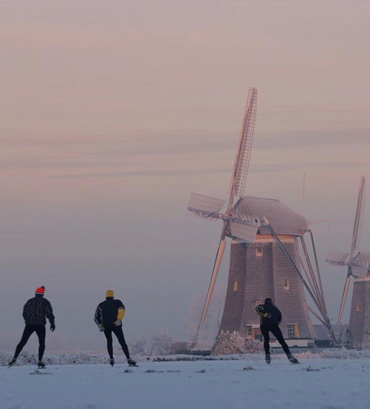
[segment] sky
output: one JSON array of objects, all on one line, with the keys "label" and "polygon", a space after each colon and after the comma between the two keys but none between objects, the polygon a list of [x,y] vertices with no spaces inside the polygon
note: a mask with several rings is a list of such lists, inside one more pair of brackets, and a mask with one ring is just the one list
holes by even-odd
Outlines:
[{"label": "sky", "polygon": [[[94,309],[111,287],[127,306],[124,327],[129,342],[164,330],[183,340],[192,304],[207,288],[222,226],[189,217],[186,208],[190,191],[226,199],[248,86],[257,87],[259,98],[255,137],[246,194],[279,199],[311,220],[331,219],[314,227],[330,315],[335,322],[346,272],[324,264],[327,249],[349,251],[360,176],[370,177],[369,55],[368,48],[370,7],[367,1],[228,0],[148,1],[47,0],[17,1],[3,0],[0,4],[1,97],[0,102],[0,261],[0,310],[1,340],[17,339],[23,326],[22,306],[38,286],[45,285],[56,314],[57,330],[53,339],[65,338],[72,350],[99,335],[93,321]],[[362,250],[370,251],[370,217],[364,219]],[[228,253],[220,270],[219,286],[224,286],[228,276]],[[303,207],[302,194],[303,172],[306,176],[306,199]],[[369,201],[365,209],[370,216]]]}]

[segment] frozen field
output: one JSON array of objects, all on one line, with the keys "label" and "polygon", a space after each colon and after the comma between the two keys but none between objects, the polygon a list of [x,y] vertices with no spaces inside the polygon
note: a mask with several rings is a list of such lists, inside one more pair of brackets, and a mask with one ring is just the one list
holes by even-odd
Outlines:
[{"label": "frozen field", "polygon": [[241,408],[324,408],[328,409],[353,408],[370,408],[369,382],[370,378],[370,362],[369,358],[339,360],[322,358],[310,359],[301,358],[301,365],[293,365],[281,356],[275,356],[270,367],[264,363],[262,355],[235,360],[219,361],[174,362],[141,362],[139,368],[130,368],[125,364],[118,364],[113,368],[107,365],[98,364],[90,365],[51,365],[45,370],[35,371],[35,366],[0,367],[0,408],[5,409],[56,409],[60,408],[91,409],[105,408],[152,409],[183,409],[208,408],[212,409]]}]

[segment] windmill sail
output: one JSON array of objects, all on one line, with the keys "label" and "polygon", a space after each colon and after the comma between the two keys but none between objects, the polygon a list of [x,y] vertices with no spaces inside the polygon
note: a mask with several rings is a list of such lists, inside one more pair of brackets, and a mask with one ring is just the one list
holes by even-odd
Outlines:
[{"label": "windmill sail", "polygon": [[233,200],[235,195],[241,197],[244,193],[246,183],[250,160],[252,148],[257,109],[257,100],[258,94],[256,88],[249,88],[246,107],[244,113],[240,136],[238,149],[234,165],[233,174],[231,180],[230,192],[231,194],[230,199]]},{"label": "windmill sail", "polygon": [[202,327],[208,311],[209,306],[213,292],[216,281],[223,256],[226,245],[225,234],[226,229],[226,225],[224,224],[218,249],[217,251],[213,269],[211,278],[207,294],[201,317],[196,334],[195,339],[195,343],[199,336],[200,331]]},{"label": "windmill sail", "polygon": [[208,309],[226,245],[226,237],[237,238],[249,242],[254,241],[258,230],[258,221],[252,218],[243,218],[238,213],[233,210],[235,196],[242,196],[244,192],[252,147],[257,108],[257,90],[254,88],[249,88],[246,108],[245,108],[237,153],[232,174],[230,192],[227,208],[222,210],[226,203],[226,201],[199,194],[192,193],[190,199],[188,207],[188,211],[193,215],[210,220],[223,220],[223,227],[210,282],[200,322],[197,331],[194,344],[196,343],[201,329],[207,314]]},{"label": "windmill sail", "polygon": [[331,264],[339,266],[343,266],[347,265],[347,262],[349,258],[349,253],[342,252],[336,251],[331,251],[333,250],[329,251],[326,258],[326,262],[330,263]]},{"label": "windmill sail", "polygon": [[366,252],[360,252],[356,258],[355,262],[360,266],[369,268],[370,266],[370,253]]},{"label": "windmill sail", "polygon": [[352,237],[350,254],[345,259],[344,257],[345,253],[334,252],[328,257],[327,261],[332,264],[341,265],[345,265],[348,267],[347,271],[347,275],[343,292],[338,317],[338,322],[342,323],[342,317],[346,301],[351,276],[358,278],[363,277],[369,272],[368,267],[366,253],[360,258],[361,253],[356,253],[358,249],[361,236],[361,231],[364,214],[364,212],[366,181],[365,177],[361,177],[357,201],[356,211]]},{"label": "windmill sail", "polygon": [[365,191],[366,185],[366,180],[363,176],[360,181],[359,191],[357,203],[355,219],[353,231],[351,250],[351,258],[353,258],[355,251],[358,249],[361,236],[361,231],[362,223],[364,216]]},{"label": "windmill sail", "polygon": [[189,202],[188,207],[189,212],[193,215],[202,217],[210,219],[215,219],[219,218],[218,212],[222,209],[226,202],[225,200],[215,198],[208,196],[195,193],[191,193]]},{"label": "windmill sail", "polygon": [[255,241],[258,228],[258,224],[257,223],[251,224],[253,223],[245,223],[233,221],[230,224],[230,237],[243,240],[244,241],[248,243],[254,242]]}]

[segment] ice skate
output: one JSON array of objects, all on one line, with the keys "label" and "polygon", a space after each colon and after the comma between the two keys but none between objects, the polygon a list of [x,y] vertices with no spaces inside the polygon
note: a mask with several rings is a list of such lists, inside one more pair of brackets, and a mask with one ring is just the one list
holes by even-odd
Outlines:
[{"label": "ice skate", "polygon": [[289,354],[290,355],[287,355],[288,360],[293,364],[299,364],[299,362],[293,355]]},{"label": "ice skate", "polygon": [[37,365],[38,367],[38,369],[45,369],[46,365],[41,361],[38,361]]},{"label": "ice skate", "polygon": [[8,364],[8,368],[9,368],[15,365],[16,363],[16,359],[12,359]]},{"label": "ice skate", "polygon": [[271,358],[270,354],[266,354],[265,356],[265,360],[267,364],[270,364],[271,362]]},{"label": "ice skate", "polygon": [[135,361],[130,358],[130,359],[127,360],[128,363],[131,368],[131,366],[138,367],[137,363],[135,362],[137,361]]},{"label": "ice skate", "polygon": [[109,362],[112,367],[114,366],[115,362],[115,361],[113,358],[109,360],[111,361]]}]

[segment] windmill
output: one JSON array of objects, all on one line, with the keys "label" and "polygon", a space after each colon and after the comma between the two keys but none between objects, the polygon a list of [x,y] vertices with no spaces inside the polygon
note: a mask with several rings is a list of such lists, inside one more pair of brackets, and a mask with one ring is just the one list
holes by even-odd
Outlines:
[{"label": "windmill", "polygon": [[368,271],[370,259],[370,255],[366,253],[362,253],[358,250],[360,242],[362,226],[364,215],[365,194],[366,188],[366,178],[361,176],[358,194],[354,225],[353,229],[351,247],[350,252],[348,253],[336,251],[330,251],[327,256],[326,261],[332,265],[341,266],[347,266],[347,275],[342,296],[338,317],[338,323],[342,325],[342,317],[348,293],[351,277],[358,278],[364,277]]},{"label": "windmill", "polygon": [[[303,237],[304,233],[309,231],[306,220],[278,201],[271,199],[252,198],[244,195],[252,147],[257,108],[257,89],[249,88],[248,96],[241,129],[238,147],[231,179],[228,200],[222,200],[199,194],[191,193],[188,210],[191,214],[209,220],[221,220],[223,224],[221,235],[208,290],[193,346],[197,341],[206,316],[225,249],[227,236],[232,239],[231,261],[233,265],[233,248],[241,247],[244,261],[250,256],[250,249],[257,245],[260,250],[258,239],[267,240],[266,253],[268,260],[264,256],[258,259],[266,262],[262,272],[263,278],[259,277],[248,267],[236,268],[242,274],[238,297],[233,297],[238,290],[238,282],[232,283],[234,271],[231,264],[229,276],[229,282],[222,321],[220,329],[229,327],[244,334],[250,311],[255,311],[249,304],[251,296],[247,296],[246,286],[252,290],[251,282],[256,278],[260,282],[254,293],[266,294],[266,297],[274,293],[277,299],[284,300],[286,308],[298,312],[290,316],[292,320],[290,324],[286,323],[286,333],[293,332],[298,334],[302,323],[302,333],[311,334],[304,337],[312,339],[314,331],[310,322],[308,310],[326,326],[334,343],[335,339],[327,313],[312,231],[311,238],[315,260],[316,274],[310,260]],[[312,299],[319,313],[312,310],[305,302],[304,287]],[[281,271],[288,271],[289,279],[283,280]],[[304,257],[300,257],[298,246],[299,237]],[[274,269],[271,263],[279,264],[279,270]],[[290,279],[293,285],[291,291],[289,285]],[[273,289],[275,280],[280,281]],[[274,225],[274,229],[270,223],[270,218]]]},{"label": "windmill", "polygon": [[248,91],[247,101],[244,113],[236,156],[230,184],[228,201],[214,198],[199,194],[192,193],[190,199],[188,209],[191,214],[208,220],[222,220],[223,224],[221,235],[208,290],[202,314],[195,338],[196,342],[206,316],[214,288],[226,245],[226,237],[242,239],[247,242],[254,242],[258,228],[258,221],[252,217],[245,216],[240,214],[235,204],[239,198],[243,196],[245,188],[250,160],[257,110],[257,100],[258,96],[257,89],[251,87]]}]

